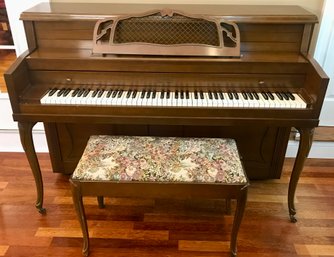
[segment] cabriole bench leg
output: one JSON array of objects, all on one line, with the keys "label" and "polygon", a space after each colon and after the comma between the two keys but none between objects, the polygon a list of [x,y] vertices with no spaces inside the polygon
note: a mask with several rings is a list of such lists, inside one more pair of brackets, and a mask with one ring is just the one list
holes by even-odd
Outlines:
[{"label": "cabriole bench leg", "polygon": [[237,204],[235,213],[234,218],[232,230],[231,237],[230,245],[231,257],[236,257],[237,255],[237,240],[238,232],[240,227],[244,212],[246,204],[247,198],[247,186],[245,186],[245,187],[241,189],[240,194],[237,200]]},{"label": "cabriole bench leg", "polygon": [[82,196],[79,185],[70,179],[71,184],[70,182],[71,188],[73,201],[75,208],[79,221],[81,228],[83,236],[83,247],[82,252],[84,256],[88,256],[89,254],[89,237],[87,223],[83,202]]}]

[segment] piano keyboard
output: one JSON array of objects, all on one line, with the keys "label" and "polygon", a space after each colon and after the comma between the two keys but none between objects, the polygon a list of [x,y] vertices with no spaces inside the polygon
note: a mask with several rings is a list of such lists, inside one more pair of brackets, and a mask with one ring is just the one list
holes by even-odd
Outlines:
[{"label": "piano keyboard", "polygon": [[74,89],[60,88],[62,89],[52,88],[40,100],[41,104],[70,105],[93,105],[116,106],[150,106],[173,107],[218,107],[253,108],[306,108],[308,104],[297,94],[286,91],[276,92],[263,91],[263,92],[245,92],[199,91],[193,91],[180,90],[172,91],[168,90],[164,91],[146,90],[139,91],[135,90],[128,90],[114,89],[110,90],[98,89],[94,90],[88,89]]}]

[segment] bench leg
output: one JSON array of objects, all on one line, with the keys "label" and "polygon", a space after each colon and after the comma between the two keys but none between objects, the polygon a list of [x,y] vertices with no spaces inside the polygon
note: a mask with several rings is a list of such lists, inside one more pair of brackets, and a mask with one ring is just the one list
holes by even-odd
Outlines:
[{"label": "bench leg", "polygon": [[104,197],[102,196],[97,196],[98,205],[100,209],[101,209],[105,208],[104,199]]},{"label": "bench leg", "polygon": [[79,185],[70,179],[71,184],[70,182],[71,188],[73,201],[78,218],[81,228],[83,236],[83,247],[82,252],[84,256],[88,256],[89,254],[89,238],[87,222],[84,209],[83,200]]},{"label": "bench leg", "polygon": [[244,212],[246,204],[247,198],[247,187],[244,187],[240,192],[240,194],[237,200],[237,204],[235,212],[232,230],[231,237],[230,245],[231,257],[236,257],[237,255],[237,240],[238,232],[240,227]]}]

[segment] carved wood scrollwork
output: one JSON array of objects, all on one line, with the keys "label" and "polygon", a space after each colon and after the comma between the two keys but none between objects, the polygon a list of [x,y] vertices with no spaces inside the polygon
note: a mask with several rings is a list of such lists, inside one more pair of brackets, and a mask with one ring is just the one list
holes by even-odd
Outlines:
[{"label": "carved wood scrollwork", "polygon": [[207,16],[195,15],[188,15],[179,11],[166,9],[151,11],[140,15],[124,16],[100,20],[96,23],[93,38],[93,54],[116,54],[159,55],[167,55],[208,56],[231,57],[240,57],[240,33],[237,25],[232,22]]}]

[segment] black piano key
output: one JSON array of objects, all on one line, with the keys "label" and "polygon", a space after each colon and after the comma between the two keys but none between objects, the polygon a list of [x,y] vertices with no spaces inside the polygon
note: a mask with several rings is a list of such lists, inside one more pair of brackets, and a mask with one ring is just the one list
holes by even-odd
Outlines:
[{"label": "black piano key", "polygon": [[195,99],[198,99],[199,95],[198,97],[198,93],[196,89],[194,92],[194,95]]},{"label": "black piano key", "polygon": [[245,100],[248,100],[248,97],[246,92],[242,92],[242,95]]},{"label": "black piano key", "polygon": [[101,97],[103,95],[104,91],[104,89],[99,89],[99,92],[97,93],[97,97]]},{"label": "black piano key", "polygon": [[151,95],[152,91],[150,90],[148,90],[146,94],[146,97],[147,99],[151,97]]},{"label": "black piano key", "polygon": [[63,94],[64,97],[68,96],[69,92],[70,94],[71,89],[69,88],[67,88]]},{"label": "black piano key", "polygon": [[204,95],[203,91],[200,91],[199,94],[200,95],[200,99],[204,100],[202,99],[204,99]]},{"label": "black piano key", "polygon": [[144,97],[145,99],[146,90],[143,90],[140,97],[143,99]]},{"label": "black piano key", "polygon": [[224,96],[223,92],[219,91],[218,93],[221,100],[224,100]]},{"label": "black piano key", "polygon": [[169,99],[170,99],[170,90],[167,90],[166,94],[166,98]]},{"label": "black piano key", "polygon": [[50,89],[48,93],[49,96],[53,96],[56,92],[58,89],[56,88],[52,88],[54,89]]},{"label": "black piano key", "polygon": [[190,99],[189,91],[187,89],[185,93],[186,99]]},{"label": "black piano key", "polygon": [[276,96],[280,99],[278,100],[283,100],[283,97],[281,93],[279,92],[275,92]]},{"label": "black piano key", "polygon": [[73,91],[71,96],[74,97],[77,95],[80,89],[78,88]]},{"label": "black piano key", "polygon": [[214,99],[213,98],[212,92],[210,91],[208,91],[208,95],[210,100]]},{"label": "black piano key", "polygon": [[59,97],[65,92],[65,88],[60,89],[57,93],[58,98]]},{"label": "black piano key", "polygon": [[215,90],[213,93],[213,95],[215,100],[218,100],[219,98],[218,94]]},{"label": "black piano key", "polygon": [[126,98],[130,98],[132,93],[132,90],[128,90],[130,91],[127,91]]},{"label": "black piano key", "polygon": [[246,93],[248,97],[250,100],[254,100],[254,99],[253,95],[249,92]]},{"label": "black piano key", "polygon": [[123,94],[124,91],[123,90],[119,90],[117,94],[117,98],[121,98]]},{"label": "black piano key", "polygon": [[184,91],[182,89],[180,92],[180,98],[183,99],[184,99]]},{"label": "black piano key", "polygon": [[252,92],[253,95],[256,100],[259,100],[259,96],[258,93],[254,92]]},{"label": "black piano key", "polygon": [[81,96],[86,97],[87,97],[90,91],[90,89],[84,89],[83,95]]},{"label": "black piano key", "polygon": [[135,98],[138,92],[137,90],[133,90],[132,97],[133,98]]},{"label": "black piano key", "polygon": [[261,92],[261,94],[265,100],[268,100],[269,98],[266,92]]},{"label": "black piano key", "polygon": [[178,99],[179,97],[179,91],[177,89],[175,92],[175,99]]},{"label": "black piano key", "polygon": [[236,100],[239,100],[239,97],[237,93],[235,92],[233,92],[233,95]]},{"label": "black piano key", "polygon": [[91,97],[94,97],[92,98],[97,97],[98,92],[99,94],[99,89],[95,89],[93,92]]},{"label": "black piano key", "polygon": [[267,92],[268,97],[272,100],[276,99],[274,97],[274,96],[271,92]]},{"label": "black piano key", "polygon": [[113,91],[112,94],[112,98],[116,98],[118,93],[118,90],[117,89]]},{"label": "black piano key", "polygon": [[228,92],[228,96],[230,100],[234,100],[232,99],[234,98],[232,93],[230,92]]},{"label": "black piano key", "polygon": [[282,97],[286,100],[289,100],[289,97],[286,93],[282,92],[281,93]]},{"label": "black piano key", "polygon": [[113,92],[114,91],[110,89],[107,94],[106,97],[109,98],[110,98]]},{"label": "black piano key", "polygon": [[156,97],[156,90],[153,90],[152,93],[152,99],[155,99]]},{"label": "black piano key", "polygon": [[295,96],[290,92],[286,92],[286,93],[290,99],[294,101],[295,100]]},{"label": "black piano key", "polygon": [[84,93],[84,89],[80,89],[77,95],[77,97],[81,97],[83,94]]},{"label": "black piano key", "polygon": [[165,97],[165,92],[166,91],[162,90],[160,95],[160,99],[164,99]]}]

